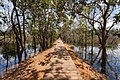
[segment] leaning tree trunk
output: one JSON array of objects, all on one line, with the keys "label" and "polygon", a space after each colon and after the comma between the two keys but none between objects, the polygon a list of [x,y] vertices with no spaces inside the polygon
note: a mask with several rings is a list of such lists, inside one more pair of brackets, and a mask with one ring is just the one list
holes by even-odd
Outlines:
[{"label": "leaning tree trunk", "polygon": [[[22,41],[22,34],[20,22],[19,18],[19,14],[16,8],[16,0],[14,0],[12,1],[14,6],[13,10],[11,14],[11,18],[12,28],[16,36],[16,44],[18,57],[19,62],[17,63],[20,63],[22,59],[22,54],[24,49]],[[18,30],[15,23],[14,22],[14,11],[16,13],[16,17],[18,28]],[[21,52],[20,49],[20,45],[21,47]]]}]

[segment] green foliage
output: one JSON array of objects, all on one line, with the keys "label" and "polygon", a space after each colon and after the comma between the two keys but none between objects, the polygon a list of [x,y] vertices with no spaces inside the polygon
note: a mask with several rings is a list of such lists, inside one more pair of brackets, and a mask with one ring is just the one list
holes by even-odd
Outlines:
[{"label": "green foliage", "polygon": [[119,23],[120,21],[120,12],[117,14],[115,14],[114,19],[115,23]]},{"label": "green foliage", "polygon": [[38,33],[38,29],[32,28],[29,33],[33,36],[36,36]]},{"label": "green foliage", "polygon": [[6,56],[10,57],[8,58],[16,56],[16,52],[15,45],[13,44],[7,44],[6,46],[2,48],[2,50],[0,54],[3,54],[6,59]]},{"label": "green foliage", "polygon": [[[23,36],[23,32],[22,27],[23,29],[23,24],[22,20],[23,18],[23,13],[25,16],[25,22],[24,20],[25,25],[25,29],[26,35],[33,36],[31,37],[35,36],[36,40],[36,45],[39,44],[44,47],[44,46],[48,48],[47,46],[51,44],[50,43],[59,37],[61,37],[65,42],[70,43],[77,45],[81,45],[83,47],[86,45],[84,44],[90,45],[92,39],[91,36],[92,30],[90,29],[93,29],[93,24],[90,28],[89,26],[90,26],[89,22],[91,22],[91,24],[100,23],[103,25],[101,26],[100,24],[100,29],[97,29],[95,26],[96,30],[96,31],[93,32],[94,40],[94,46],[99,44],[99,39],[97,39],[96,35],[99,35],[100,39],[101,39],[103,28],[104,25],[105,27],[105,33],[107,33],[106,23],[105,26],[103,22],[107,22],[107,20],[112,16],[109,16],[111,12],[115,10],[118,5],[119,7],[119,0],[108,0],[102,1],[104,0],[10,0],[13,2],[15,1],[16,5],[13,6],[17,7],[18,15],[20,19],[20,23],[21,31],[22,36]],[[120,21],[120,12],[114,16],[114,19],[115,23],[119,23]],[[16,21],[16,16],[13,16],[15,25],[15,31],[19,30],[18,25]],[[2,13],[0,13],[0,18],[5,19],[3,21],[10,25],[11,27],[11,22],[6,22],[6,16],[3,18]],[[12,51],[13,50],[15,50],[16,49],[11,46],[6,47],[6,48]],[[108,9],[107,11],[106,8],[107,4],[105,2],[105,1],[109,4]],[[107,48],[111,48],[111,45],[107,44]],[[3,8],[4,6],[1,2],[0,4]],[[96,16],[95,20],[91,19],[95,16]],[[17,32],[18,36],[20,35],[19,31]],[[32,45],[33,45],[32,39],[31,41]],[[94,12],[95,10],[95,14],[94,16]],[[80,14],[84,14],[84,16],[82,15]],[[116,31],[115,33],[112,34],[116,34]],[[104,19],[102,18],[105,17]],[[104,21],[103,20],[107,19]]]},{"label": "green foliage", "polygon": [[107,48],[112,49],[113,48],[112,45],[108,44],[110,45],[106,45]]}]

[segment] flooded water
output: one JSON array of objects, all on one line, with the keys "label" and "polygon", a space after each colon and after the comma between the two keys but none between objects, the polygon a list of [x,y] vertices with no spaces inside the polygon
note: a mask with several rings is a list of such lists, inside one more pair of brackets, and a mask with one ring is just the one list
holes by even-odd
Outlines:
[{"label": "flooded water", "polygon": [[[107,76],[108,80],[120,80],[120,43],[117,48],[113,50],[111,49],[107,49],[108,60],[106,64],[107,72]],[[82,55],[83,60],[85,56],[85,52],[83,48],[82,50],[80,47],[74,47],[74,51],[77,52],[77,53],[81,59],[81,53]],[[101,70],[101,67],[100,62],[97,61],[100,59],[101,53],[98,58],[93,65],[94,68],[99,71]],[[87,47],[87,59],[85,60],[89,61],[90,55],[89,57],[90,50],[91,52],[91,47]],[[99,48],[98,47],[94,47],[93,49],[94,53],[94,59],[97,54],[99,50]]]},{"label": "flooded water", "polygon": [[[110,50],[112,49],[107,49],[108,59],[108,63],[106,64],[107,66],[106,65],[107,69],[107,76],[109,80],[120,80],[120,43],[117,48],[118,49]],[[1,76],[4,75],[6,68],[7,61],[5,56],[3,54],[0,54],[0,74]],[[14,67],[12,66],[18,63],[18,59],[17,55],[14,56],[12,56],[7,59],[9,59],[8,62],[8,68]],[[79,47],[74,47],[74,51],[79,55],[80,58],[82,53],[82,58],[86,57],[85,56],[85,54],[84,49],[83,49]],[[34,54],[34,50],[33,48],[28,46],[29,45],[25,45],[27,46],[26,52],[27,51],[28,56],[33,56]],[[99,62],[98,61],[100,57],[101,56],[99,56],[95,63],[93,65],[94,68],[99,71],[101,70],[101,66]],[[87,47],[87,59],[89,62],[90,55],[89,57],[90,50],[91,52],[91,47]],[[99,50],[99,49],[98,47],[94,47],[93,49],[94,53],[94,57],[96,56]],[[24,60],[24,53],[22,56],[22,60]],[[38,45],[37,52],[40,48]],[[0,52],[1,53],[1,49]]]},{"label": "flooded water", "polygon": [[[3,55],[0,49],[0,76],[4,76],[6,70],[7,62],[6,56],[7,57],[6,55],[5,57],[4,53]],[[17,55],[14,55],[12,56],[8,54],[8,64],[8,68],[13,68],[14,66],[12,65],[18,64],[18,59]],[[32,46],[28,46],[28,44],[25,46],[27,47],[26,51],[28,55],[28,57],[30,57],[34,56],[34,50]],[[37,54],[40,48],[40,46],[37,46],[39,47],[35,50],[37,51],[36,54]],[[22,62],[24,60],[24,56],[25,56],[23,52],[22,58]],[[11,52],[10,54],[12,54]]]}]

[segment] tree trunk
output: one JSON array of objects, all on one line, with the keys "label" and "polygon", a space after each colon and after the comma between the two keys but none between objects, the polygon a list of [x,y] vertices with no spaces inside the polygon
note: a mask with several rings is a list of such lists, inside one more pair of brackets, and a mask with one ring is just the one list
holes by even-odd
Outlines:
[{"label": "tree trunk", "polygon": [[[20,63],[22,59],[22,55],[24,48],[23,49],[22,38],[22,33],[20,23],[19,16],[18,12],[16,8],[16,1],[12,1],[14,6],[11,16],[11,18],[12,28],[16,36],[16,45],[17,49],[18,59],[19,60],[18,63]],[[16,18],[17,20],[18,30],[16,27],[16,23],[15,25],[13,20],[15,20],[13,18],[15,17],[13,15],[15,10],[16,14]],[[21,52],[20,49],[20,45],[21,47]]]},{"label": "tree trunk", "polygon": [[91,43],[91,66],[93,63],[93,29],[91,35],[92,36]]},{"label": "tree trunk", "polygon": [[18,62],[19,64],[22,60],[22,55],[20,51],[20,48],[19,43],[16,37],[16,42],[17,52],[18,58]]},{"label": "tree trunk", "polygon": [[6,43],[5,38],[6,40],[5,32],[3,33],[4,35],[4,51],[7,62],[6,65],[6,71],[7,73],[8,63],[8,53],[5,51],[7,51],[6,48]]},{"label": "tree trunk", "polygon": [[102,59],[101,68],[101,72],[104,74],[106,74],[106,63],[107,59],[106,48],[105,43],[103,47],[102,45]]},{"label": "tree trunk", "polygon": [[50,39],[50,47],[52,47],[53,40],[53,36],[52,38],[53,34]]},{"label": "tree trunk", "polygon": [[43,50],[45,50],[45,38],[44,33],[42,33],[42,37],[43,39],[42,44],[43,46]]},{"label": "tree trunk", "polygon": [[26,38],[25,27],[25,20],[24,9],[23,12],[23,31],[24,43],[24,48],[25,60],[27,58],[26,45],[25,46],[26,42]]},{"label": "tree trunk", "polygon": [[87,57],[87,28],[86,26],[85,37],[85,60]]},{"label": "tree trunk", "polygon": [[14,65],[18,63],[16,61],[17,59],[16,58],[16,54],[15,56],[15,60]]},{"label": "tree trunk", "polygon": [[45,35],[46,33],[45,38],[45,51],[48,47],[48,38],[46,32]]},{"label": "tree trunk", "polygon": [[33,36],[33,40],[34,48],[34,55],[36,52],[36,43],[35,36]]},{"label": "tree trunk", "polygon": [[6,54],[7,59],[6,68],[6,73],[8,69],[8,61],[9,61],[8,57],[8,53],[6,53],[7,55]]},{"label": "tree trunk", "polygon": [[[101,56],[102,60],[101,67],[101,72],[104,74],[106,74],[106,63],[107,59],[106,48],[106,37],[105,26],[103,27],[102,32],[102,45],[101,43],[102,47],[102,58]],[[106,20],[105,23],[104,25],[106,24]]]}]

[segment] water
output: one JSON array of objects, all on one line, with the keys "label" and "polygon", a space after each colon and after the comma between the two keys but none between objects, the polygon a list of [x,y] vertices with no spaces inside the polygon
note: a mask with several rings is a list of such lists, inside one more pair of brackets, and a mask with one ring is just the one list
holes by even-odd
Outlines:
[{"label": "water", "polygon": [[[7,60],[5,59],[3,54],[1,54],[0,55],[0,76],[4,76],[6,69]],[[13,55],[15,56],[10,57],[8,61],[8,68],[13,68],[13,65],[18,64],[18,59],[17,55]],[[29,48],[28,44],[26,44],[26,48],[27,46],[26,51],[28,55],[28,57],[34,56],[34,50],[31,45]],[[37,54],[40,48],[39,44],[38,47],[36,50],[37,51],[36,54]],[[22,59],[23,62],[25,56],[23,52]],[[0,52],[1,53],[1,49]],[[16,56],[16,60],[15,58]],[[8,56],[9,56],[9,55],[8,54]]]},{"label": "water", "polygon": [[[107,76],[108,80],[120,80],[120,43],[117,48],[118,49],[111,50],[113,49],[107,49],[108,59],[108,61],[106,65],[107,72]],[[84,59],[85,56],[84,47],[82,52],[82,49],[79,47],[74,47],[74,51],[78,53],[76,54],[78,54],[80,58],[82,53],[83,54],[82,58]],[[94,68],[99,71],[101,70],[101,66],[99,62],[98,61],[101,55],[101,53],[96,61],[93,65]],[[87,59],[85,59],[89,61],[90,56],[89,55],[91,49],[92,48],[88,46],[87,49]],[[99,50],[99,48],[98,47],[94,47],[93,49],[94,53],[94,59],[97,54]]]}]

